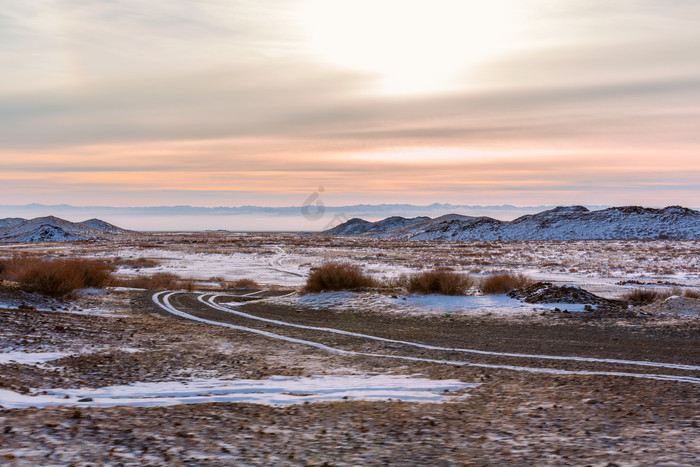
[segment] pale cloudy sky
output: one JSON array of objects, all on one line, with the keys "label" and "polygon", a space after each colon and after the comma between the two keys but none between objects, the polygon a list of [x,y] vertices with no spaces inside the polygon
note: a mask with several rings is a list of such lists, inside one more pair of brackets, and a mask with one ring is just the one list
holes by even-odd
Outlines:
[{"label": "pale cloudy sky", "polygon": [[191,204],[205,206],[296,205],[322,185],[325,204],[449,202],[459,204],[682,204],[700,208],[700,1],[694,0],[189,0],[0,0],[0,205],[33,203],[130,206]]}]

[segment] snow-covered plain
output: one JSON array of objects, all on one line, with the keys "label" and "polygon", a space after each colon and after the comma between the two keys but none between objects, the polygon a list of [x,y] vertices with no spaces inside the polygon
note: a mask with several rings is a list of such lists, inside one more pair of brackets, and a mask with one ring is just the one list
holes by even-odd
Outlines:
[{"label": "snow-covered plain", "polygon": [[96,257],[145,258],[157,260],[159,265],[145,268],[122,266],[117,272],[123,276],[148,275],[160,272],[168,272],[197,281],[252,279],[263,285],[299,287],[312,267],[328,260],[346,260],[359,265],[369,274],[380,279],[393,279],[425,268],[445,266],[464,273],[480,276],[491,272],[508,271],[522,272],[538,280],[546,280],[561,284],[574,284],[610,290],[615,295],[615,289],[622,293],[636,285],[616,287],[617,283],[631,280],[681,283],[690,287],[700,286],[700,242],[642,242],[631,244],[620,241],[601,243],[591,241],[575,243],[552,242],[548,243],[495,244],[488,251],[478,246],[448,247],[438,244],[426,244],[423,248],[410,250],[398,248],[391,250],[373,247],[368,239],[364,241],[370,243],[361,255],[356,252],[361,246],[352,247],[296,246],[281,242],[267,252],[200,252],[169,247],[145,249],[129,248],[88,253]]},{"label": "snow-covered plain", "polygon": [[175,274],[184,278],[206,281],[218,280],[231,281],[242,279],[252,279],[262,285],[281,285],[295,287],[302,285],[307,270],[299,266],[303,261],[296,257],[291,257],[282,251],[271,254],[241,253],[208,253],[184,252],[165,248],[156,250],[144,250],[132,249],[118,250],[97,256],[117,256],[128,259],[150,258],[158,260],[159,265],[146,268],[122,267],[118,269],[117,274],[130,276],[159,273],[163,272]]},{"label": "snow-covered plain", "polygon": [[[83,247],[73,254],[119,260],[118,275],[128,277],[166,272],[195,282],[194,287],[219,287],[222,281],[232,282],[241,279],[252,279],[262,286],[274,286],[299,289],[312,268],[326,261],[339,260],[359,265],[367,273],[380,280],[392,281],[398,277],[434,267],[446,267],[478,278],[494,272],[521,272],[536,280],[553,282],[557,285],[577,285],[595,294],[608,298],[618,298],[625,293],[639,287],[671,288],[677,286],[700,289],[700,241],[647,241],[608,240],[513,242],[418,242],[358,237],[337,237],[291,234],[213,233],[208,234],[155,234],[112,244],[97,244]],[[295,298],[310,306],[323,305],[344,309],[357,306],[430,313],[464,313],[471,309],[477,313],[515,313],[538,312],[542,307],[511,303],[508,299],[495,297],[445,298],[403,296],[398,300],[375,294],[367,294],[362,297],[336,295]],[[51,245],[25,245],[23,250],[60,256],[68,253]],[[582,307],[553,305],[548,307],[582,312]],[[139,265],[139,260],[152,261],[147,266]]]}]

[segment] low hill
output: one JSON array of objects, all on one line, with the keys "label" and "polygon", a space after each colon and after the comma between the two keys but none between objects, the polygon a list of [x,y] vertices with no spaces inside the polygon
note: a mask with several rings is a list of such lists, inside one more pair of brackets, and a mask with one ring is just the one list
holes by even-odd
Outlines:
[{"label": "low hill", "polygon": [[94,218],[79,223],[82,224],[81,225],[104,232],[114,234],[126,234],[130,232],[125,229],[121,228],[102,220]]},{"label": "low hill", "polygon": [[325,232],[330,235],[356,235],[371,232],[382,232],[410,226],[431,219],[428,217],[406,218],[398,216],[392,216],[381,221],[375,222],[370,222],[357,218],[352,219],[336,227]]},{"label": "low hill", "polygon": [[[358,235],[416,240],[458,241],[463,240],[573,240],[600,239],[680,239],[691,240],[700,239],[700,212],[679,206],[672,206],[661,209],[634,206],[616,207],[593,211],[581,206],[565,206],[520,217],[512,221],[502,221],[488,217],[461,216],[453,214],[425,220],[399,227],[392,227],[392,222],[387,222],[390,218],[373,223],[354,219],[322,233],[329,235]],[[352,226],[362,227],[353,229]]]},{"label": "low hill", "polygon": [[118,235],[130,232],[98,219],[93,219],[80,223],[72,222],[52,216],[46,216],[29,220],[14,218],[0,219],[0,242],[59,242],[89,240],[101,240]]}]

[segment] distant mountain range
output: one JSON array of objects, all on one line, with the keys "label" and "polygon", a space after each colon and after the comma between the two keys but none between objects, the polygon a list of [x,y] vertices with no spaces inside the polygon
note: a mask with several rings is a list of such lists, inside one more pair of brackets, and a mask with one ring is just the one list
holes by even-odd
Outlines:
[{"label": "distant mountain range", "polygon": [[361,219],[352,219],[322,233],[328,235],[357,235],[415,240],[461,241],[468,240],[565,240],[610,239],[680,239],[695,240],[700,239],[700,212],[679,206],[672,206],[660,209],[635,206],[615,207],[593,211],[583,206],[568,206],[551,209],[519,217],[511,221],[502,221],[489,217],[476,217],[451,214],[432,219],[423,217],[407,218],[395,216],[376,222],[368,222]]},{"label": "distant mountain range", "polygon": [[20,218],[8,218],[0,219],[0,242],[57,242],[88,240],[99,240],[108,238],[118,235],[131,233],[129,231],[118,227],[99,219],[92,219],[77,223],[72,222],[52,216],[46,216],[29,220]]},{"label": "distant mountain range", "polygon": [[[54,216],[74,221],[90,218],[99,218],[128,229],[140,231],[196,231],[224,229],[234,231],[300,231],[309,232],[326,230],[352,218],[362,218],[373,222],[391,216],[401,216],[408,218],[427,216],[433,218],[452,213],[470,216],[488,216],[503,220],[511,220],[527,214],[532,214],[555,207],[553,206],[478,205],[435,203],[427,205],[399,204],[363,204],[339,206],[331,206],[321,198],[310,197],[306,199],[299,197],[297,205],[280,207],[250,206],[229,207],[167,206],[133,207],[53,205],[34,204],[20,205],[0,205],[0,217],[27,218]],[[609,206],[586,206],[591,209],[600,209]]]}]

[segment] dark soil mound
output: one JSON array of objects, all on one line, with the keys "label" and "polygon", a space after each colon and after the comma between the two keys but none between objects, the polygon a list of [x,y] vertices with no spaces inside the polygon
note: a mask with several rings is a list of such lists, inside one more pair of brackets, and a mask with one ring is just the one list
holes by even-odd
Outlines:
[{"label": "dark soil mound", "polygon": [[538,282],[527,288],[513,290],[508,295],[512,298],[518,299],[530,303],[565,303],[580,304],[603,305],[609,305],[612,301],[593,294],[577,286],[556,286],[551,283],[545,282]]}]

